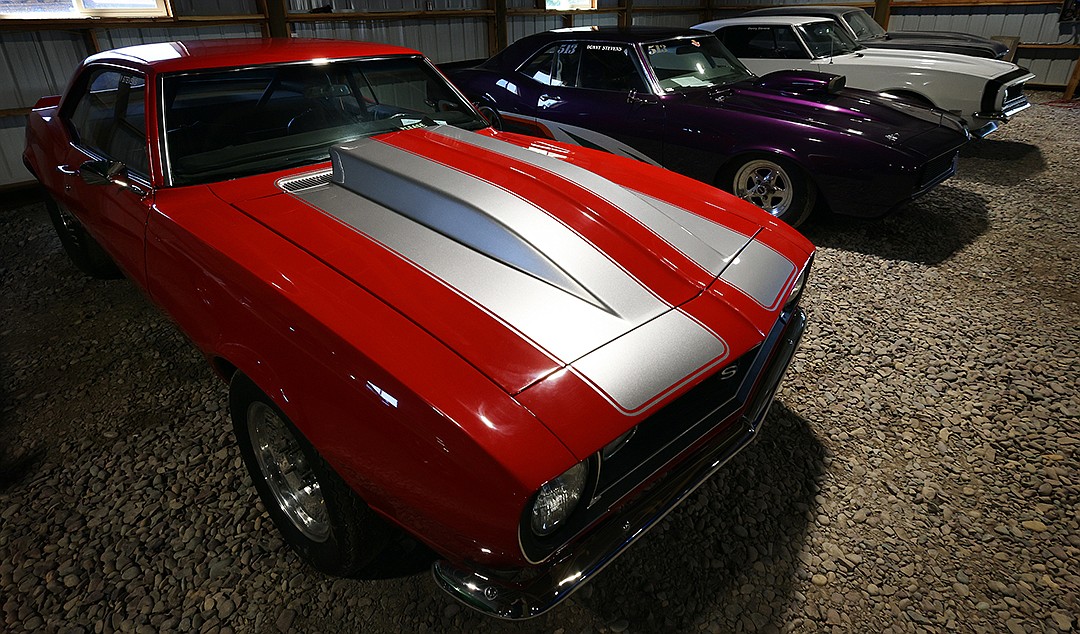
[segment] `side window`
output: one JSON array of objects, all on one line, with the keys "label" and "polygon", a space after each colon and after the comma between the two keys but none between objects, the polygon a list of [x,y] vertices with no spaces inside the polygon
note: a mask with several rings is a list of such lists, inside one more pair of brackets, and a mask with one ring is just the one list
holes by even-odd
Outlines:
[{"label": "side window", "polygon": [[97,153],[125,164],[131,171],[145,175],[149,173],[145,116],[145,78],[133,72],[110,68],[98,68],[90,71],[68,121],[79,144]]},{"label": "side window", "polygon": [[543,50],[521,68],[520,72],[545,85],[558,86],[576,86],[581,47],[579,43],[569,43],[563,42],[551,46]]},{"label": "side window", "polygon": [[774,32],[775,38],[775,57],[783,59],[803,59],[808,57],[791,27],[787,26],[776,27]]},{"label": "side window", "polygon": [[581,56],[578,80],[578,86],[582,88],[626,92],[648,90],[634,59],[632,50],[625,46],[610,44],[590,43],[585,44]]},{"label": "side window", "polygon": [[[774,28],[767,26],[740,26],[725,27],[720,34],[722,40],[732,53],[741,58],[762,59],[789,58],[780,47]],[[778,27],[778,30],[786,30],[786,35],[782,36],[785,41],[790,41],[799,57],[805,57],[789,27]]]}]

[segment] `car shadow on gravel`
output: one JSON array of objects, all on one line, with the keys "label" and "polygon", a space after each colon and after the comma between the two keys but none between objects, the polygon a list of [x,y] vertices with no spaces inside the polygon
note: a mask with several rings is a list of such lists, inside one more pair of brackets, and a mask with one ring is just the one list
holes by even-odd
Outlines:
[{"label": "car shadow on gravel", "polygon": [[969,143],[962,148],[958,173],[961,178],[998,186],[1011,186],[1016,185],[1046,169],[1046,163],[1041,151],[1037,146],[1027,143],[1005,140],[984,139]]},{"label": "car shadow on gravel", "polygon": [[[774,405],[760,439],[725,466],[683,505],[595,580],[576,601],[605,622],[628,620],[630,631],[695,631],[710,624],[728,624],[720,630],[732,629],[745,616],[759,629],[780,615],[782,606],[793,600],[792,583],[801,566],[798,557],[814,515],[815,498],[825,471],[825,450],[805,420],[779,402]],[[709,606],[723,606],[723,613],[709,613]],[[779,629],[784,623],[772,622]]]},{"label": "car shadow on gravel", "polygon": [[817,246],[857,252],[892,260],[900,260],[931,265],[941,263],[975,240],[989,228],[989,216],[987,200],[980,195],[957,186],[945,184],[882,219],[869,220],[829,215],[816,218],[801,227],[801,232]]}]

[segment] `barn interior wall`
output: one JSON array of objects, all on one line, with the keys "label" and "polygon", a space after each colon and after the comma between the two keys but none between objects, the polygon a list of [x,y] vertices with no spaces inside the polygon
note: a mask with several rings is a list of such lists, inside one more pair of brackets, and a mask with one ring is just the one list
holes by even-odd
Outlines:
[{"label": "barn interior wall", "polygon": [[[262,36],[262,27],[259,23],[194,24],[190,22],[177,26],[128,27],[115,25],[104,28],[19,29],[6,20],[0,21],[0,188],[31,180],[21,161],[25,112],[42,96],[61,93],[77,64],[95,48],[101,49],[171,40]],[[422,17],[356,20],[292,21],[291,30],[294,36],[371,40],[419,49],[438,63],[484,58],[492,48],[491,17],[480,15],[429,19]],[[1059,3],[976,5],[958,7],[894,5],[889,26],[890,30],[959,31],[985,36],[1015,36],[1024,44],[1080,44],[1078,25],[1058,23]],[[288,0],[288,12],[298,14],[330,7],[332,12],[399,12],[480,11],[491,8],[491,0]],[[633,25],[689,27],[702,19],[702,0],[634,0]],[[1063,85],[1067,83],[1078,53],[1075,49],[1021,48],[1016,61],[1036,74],[1036,84]],[[566,26],[568,19],[558,14],[535,12],[537,0],[505,0],[509,13],[506,19],[507,40],[511,42],[537,32]],[[176,17],[259,15],[259,0],[173,0],[172,5]],[[581,12],[569,18],[574,26],[617,25],[619,0],[598,0],[599,13]],[[712,0],[712,17],[736,16],[746,6],[783,4],[772,0],[739,0],[737,9],[724,9],[725,2]]]}]

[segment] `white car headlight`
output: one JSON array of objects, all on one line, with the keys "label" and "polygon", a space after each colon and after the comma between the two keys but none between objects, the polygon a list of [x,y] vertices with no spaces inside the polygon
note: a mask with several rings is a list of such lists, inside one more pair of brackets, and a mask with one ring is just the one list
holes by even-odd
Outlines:
[{"label": "white car headlight", "polygon": [[581,498],[585,488],[587,477],[587,469],[585,463],[578,463],[564,473],[541,486],[535,498],[531,513],[531,529],[537,536],[548,536],[573,512]]}]

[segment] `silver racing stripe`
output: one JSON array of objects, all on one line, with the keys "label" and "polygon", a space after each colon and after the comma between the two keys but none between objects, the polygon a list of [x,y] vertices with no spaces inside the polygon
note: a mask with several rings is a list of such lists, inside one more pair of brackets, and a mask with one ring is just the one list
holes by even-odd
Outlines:
[{"label": "silver racing stripe", "polygon": [[672,310],[645,324],[574,363],[573,367],[587,382],[591,382],[625,414],[632,414],[657,401],[708,370],[724,362],[729,357],[729,349],[725,341],[679,310]]},{"label": "silver racing stripe", "polygon": [[[333,182],[296,191],[291,194],[409,260],[537,346],[572,369],[624,414],[640,410],[727,358],[728,346],[721,338],[689,316],[665,304],[591,244],[538,207],[496,185],[418,155],[373,139],[335,150]],[[528,242],[532,255],[547,261],[543,275],[527,270],[535,261],[506,261],[505,245],[496,244],[499,240]],[[584,292],[572,291],[545,278],[552,266],[580,286]],[[452,209],[449,214],[460,222],[444,223],[428,214],[433,209]],[[472,231],[492,233],[481,238],[465,235]]]},{"label": "silver racing stripe", "polygon": [[792,281],[797,268],[795,264],[782,255],[763,243],[755,241],[747,245],[721,275],[720,279],[737,288],[767,309],[775,309],[783,299],[783,293]]},{"label": "silver racing stripe", "polygon": [[428,128],[426,132],[438,134],[532,165],[560,177],[571,185],[586,189],[617,207],[714,276],[727,265],[725,258],[731,255],[718,252],[711,246],[692,233],[684,226],[639,195],[595,173],[568,162],[490,137],[469,132],[448,126],[440,126],[436,128]]},{"label": "silver racing stripe", "polygon": [[555,140],[571,144],[587,147],[594,146],[615,155],[623,156],[637,160],[656,166],[661,166],[656,161],[634,148],[607,135],[588,129],[539,118],[534,120],[551,132]]}]

